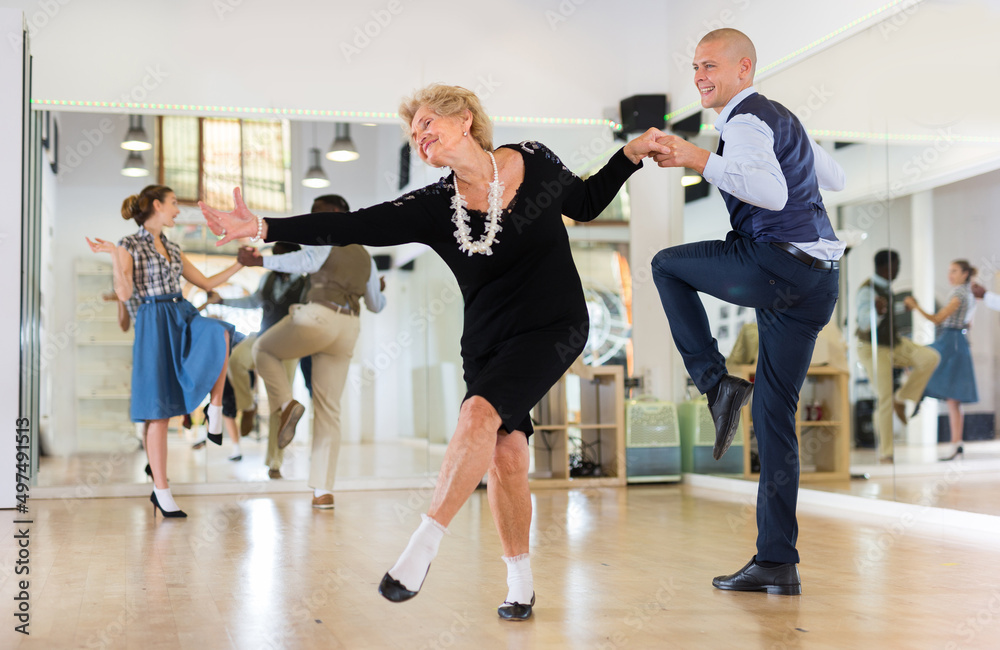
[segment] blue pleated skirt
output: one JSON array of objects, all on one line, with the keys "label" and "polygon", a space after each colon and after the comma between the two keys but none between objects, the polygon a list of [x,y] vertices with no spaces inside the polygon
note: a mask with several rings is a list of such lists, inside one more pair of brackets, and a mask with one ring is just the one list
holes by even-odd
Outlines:
[{"label": "blue pleated skirt", "polygon": [[235,330],[231,324],[201,316],[191,304],[178,293],[142,299],[136,314],[132,378],[130,415],[133,422],[168,418],[193,412],[209,392],[218,378],[229,352],[225,344],[224,331],[230,331],[230,341]]},{"label": "blue pleated skirt", "polygon": [[952,328],[942,328],[936,340],[929,346],[939,352],[941,360],[925,389],[924,396],[939,399],[953,399],[965,403],[978,402],[978,395],[970,348],[964,330]]}]

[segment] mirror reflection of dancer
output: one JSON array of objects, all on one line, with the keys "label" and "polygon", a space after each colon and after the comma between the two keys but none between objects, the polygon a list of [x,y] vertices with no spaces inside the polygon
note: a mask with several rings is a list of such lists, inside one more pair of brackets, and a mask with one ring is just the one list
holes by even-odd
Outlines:
[{"label": "mirror reflection of dancer", "polygon": [[122,215],[125,220],[134,219],[139,227],[137,234],[124,237],[117,244],[97,238],[87,241],[94,253],[105,252],[111,255],[115,293],[123,303],[136,294],[141,303],[136,313],[133,353],[131,420],[148,424],[146,448],[154,483],[151,501],[165,517],[187,517],[173,499],[166,477],[167,427],[169,418],[190,413],[200,404],[206,393],[210,393],[208,436],[218,445],[222,439],[222,398],[229,342],[234,330],[228,323],[202,317],[181,294],[180,277],[207,291],[223,283],[243,266],[237,263],[207,279],[162,232],[163,228],[172,227],[179,210],[175,194],[166,186],[151,185],[122,202]]},{"label": "mirror reflection of dancer", "polygon": [[528,436],[534,431],[528,413],[582,352],[590,326],[582,286],[572,256],[562,214],[580,221],[591,221],[605,208],[648,153],[665,151],[654,139],[663,135],[654,129],[627,144],[596,174],[585,182],[569,171],[549,149],[535,141],[493,149],[491,122],[474,93],[456,86],[432,85],[404,102],[399,110],[415,151],[431,167],[451,167],[452,173],[433,184],[390,202],[342,215],[315,214],[283,219],[262,219],[250,213],[237,195],[237,209],[229,213],[201,206],[213,232],[225,235],[221,241],[258,234],[269,240],[296,241],[306,245],[359,243],[378,247],[417,241],[429,245],[451,268],[463,293],[465,322],[461,345],[467,393],[461,407],[457,428],[448,446],[429,510],[395,565],[384,575],[378,591],[395,603],[414,597],[420,589],[448,525],[488,471],[488,497],[508,568],[508,594],[497,613],[504,619],[526,619],[531,615],[535,597],[528,553],[531,505],[528,481]]},{"label": "mirror reflection of dancer", "polygon": [[927,347],[937,351],[941,360],[924,389],[924,396],[946,401],[948,406],[951,442],[955,446],[952,454],[940,460],[952,460],[963,455],[963,417],[961,404],[978,402],[978,394],[971,352],[966,333],[967,328],[975,312],[975,296],[970,284],[977,271],[967,260],[960,259],[952,262],[949,268],[948,279],[953,288],[944,307],[935,313],[929,313],[922,309],[912,296],[905,297],[904,304],[908,309],[915,310],[938,327],[938,334],[934,342]]}]

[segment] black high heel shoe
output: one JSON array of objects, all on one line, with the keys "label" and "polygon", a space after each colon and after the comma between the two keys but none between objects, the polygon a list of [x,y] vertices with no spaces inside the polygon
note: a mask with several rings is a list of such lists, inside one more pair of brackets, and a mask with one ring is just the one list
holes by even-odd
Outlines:
[{"label": "black high heel shoe", "polygon": [[964,457],[964,453],[963,446],[959,444],[955,452],[951,456],[939,459],[941,461],[950,461],[955,459],[960,456]]},{"label": "black high heel shoe", "polygon": [[525,620],[531,617],[532,613],[532,608],[535,603],[535,595],[533,591],[530,603],[526,605],[525,604],[504,602],[497,610],[500,617],[506,620]]},{"label": "black high heel shoe", "polygon": [[[416,591],[412,591],[407,589],[397,580],[391,577],[387,571],[381,581],[378,590],[380,595],[393,602],[402,602],[410,599],[417,595],[423,583],[423,581]],[[424,580],[426,580],[427,573],[425,573]]]},{"label": "black high heel shoe", "polygon": [[164,518],[186,518],[187,514],[183,510],[169,511],[165,511],[159,503],[156,497],[156,493],[154,491],[149,498],[154,507],[154,517],[155,519],[156,510],[159,509]]},{"label": "black high heel shoe", "polygon": [[147,463],[144,470],[145,474],[149,477],[152,478],[152,474],[150,465]]},{"label": "black high heel shoe", "polygon": [[[206,436],[208,441],[210,441],[216,445],[222,446],[223,437],[222,433],[215,434],[211,433],[207,433]],[[203,409],[203,414],[204,412],[206,431],[208,427],[209,418],[208,415],[208,404]]]}]

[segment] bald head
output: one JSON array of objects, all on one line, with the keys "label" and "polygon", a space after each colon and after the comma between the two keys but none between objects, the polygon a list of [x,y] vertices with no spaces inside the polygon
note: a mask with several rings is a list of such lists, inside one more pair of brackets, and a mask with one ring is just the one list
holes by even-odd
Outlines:
[{"label": "bald head", "polygon": [[735,95],[752,85],[756,66],[756,53],[753,44],[747,36],[738,30],[727,28],[723,28],[709,32],[703,37],[696,48],[693,64],[696,85],[704,108],[713,108],[719,113]]},{"label": "bald head", "polygon": [[699,45],[712,42],[721,43],[729,56],[738,61],[744,58],[750,59],[752,68],[751,78],[756,69],[757,58],[755,48],[751,40],[743,33],[735,29],[727,28],[721,28],[710,32],[701,39]]}]

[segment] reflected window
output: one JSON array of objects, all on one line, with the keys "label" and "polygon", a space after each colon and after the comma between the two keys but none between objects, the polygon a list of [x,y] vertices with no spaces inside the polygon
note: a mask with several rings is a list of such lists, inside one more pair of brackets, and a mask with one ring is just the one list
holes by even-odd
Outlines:
[{"label": "reflected window", "polygon": [[244,199],[250,209],[267,213],[288,212],[291,204],[289,126],[287,121],[265,121],[177,116],[163,116],[159,118],[160,137],[158,143],[160,150],[159,183],[171,187],[181,202],[193,204],[200,200],[225,209],[232,206],[232,189],[241,186]]}]

